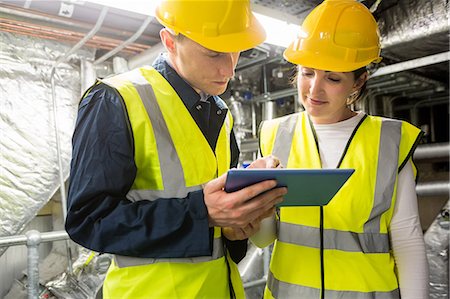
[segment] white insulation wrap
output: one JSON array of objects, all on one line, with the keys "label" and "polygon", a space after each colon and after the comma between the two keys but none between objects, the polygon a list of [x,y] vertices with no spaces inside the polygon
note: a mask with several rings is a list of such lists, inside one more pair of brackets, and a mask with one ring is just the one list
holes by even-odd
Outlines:
[{"label": "white insulation wrap", "polygon": [[[0,32],[0,147],[0,237],[19,234],[26,225],[58,190],[59,180],[52,97],[50,79],[50,71],[56,60],[69,50],[73,45],[4,32]],[[62,63],[57,67],[55,76],[56,88],[56,99],[63,171],[67,180],[71,155],[71,141],[80,95],[80,60],[94,60],[94,49],[81,49],[70,57],[67,63]],[[0,248],[0,255],[7,249]]]},{"label": "white insulation wrap", "polygon": [[[436,49],[436,53],[442,52],[448,50],[448,39],[447,35],[450,27],[449,21],[449,2],[446,0],[436,0],[428,1],[411,0],[407,1],[397,1],[394,7],[382,12],[382,16],[379,21],[381,36],[381,41],[383,49],[409,42],[418,42],[417,47],[424,48],[423,39],[430,40],[431,35],[439,34],[446,38],[442,39],[433,39],[433,43],[428,46]],[[410,47],[408,51],[415,51],[414,47]],[[441,43],[441,48],[436,42]]]},{"label": "white insulation wrap", "polygon": [[424,235],[426,246],[430,272],[430,299],[449,299],[449,293],[449,228],[450,221],[449,216],[449,202],[447,202],[446,206],[445,206]]}]

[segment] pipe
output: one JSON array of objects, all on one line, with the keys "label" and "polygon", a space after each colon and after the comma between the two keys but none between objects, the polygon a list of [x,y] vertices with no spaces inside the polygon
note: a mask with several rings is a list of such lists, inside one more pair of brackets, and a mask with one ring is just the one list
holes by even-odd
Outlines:
[{"label": "pipe", "polygon": [[422,40],[427,40],[431,35],[442,34],[447,36],[449,30],[448,13],[448,0],[434,0],[432,1],[396,1],[395,6],[383,11],[382,17],[378,21],[379,26],[382,38],[381,41],[382,49],[385,50],[391,47]]},{"label": "pipe", "polygon": [[[0,12],[18,17],[44,22],[53,25],[61,25],[66,28],[78,29],[78,31],[89,30],[93,27],[90,24],[72,19],[68,19],[67,17],[60,17],[56,15],[51,15],[43,13],[36,11],[31,12],[28,10],[5,4],[0,5]],[[102,33],[119,38],[123,39],[129,36],[132,32],[105,27],[102,28]],[[154,43],[158,42],[159,38],[149,36],[145,36],[145,40]],[[77,30],[74,30],[75,33]]]},{"label": "pipe", "polygon": [[450,60],[450,52],[445,52],[441,53],[428,56],[410,60],[394,64],[382,67],[378,69],[370,75],[370,78],[391,74],[407,70],[419,68],[419,67],[431,65]]},{"label": "pipe", "polygon": [[[55,79],[56,69],[59,64],[63,62],[73,53],[83,46],[100,28],[105,18],[108,11],[108,7],[103,7],[99,17],[95,25],[90,32],[73,47],[63,56],[56,61],[52,67],[50,74],[51,87],[53,108],[53,114],[55,130],[55,134],[57,151],[57,156],[59,171],[60,191],[63,214],[63,219],[65,223],[67,215],[67,200],[65,186],[65,180],[63,171],[60,140],[59,133],[59,127],[57,113],[56,94],[56,90]],[[72,256],[70,249],[69,242],[67,239],[66,243],[67,253],[69,272],[72,272],[72,266],[71,262]]]},{"label": "pipe", "polygon": [[[0,247],[5,247],[21,245],[26,245],[27,243],[27,239],[28,239],[26,235],[14,235],[16,236],[1,237],[0,240]],[[45,242],[49,242],[65,240],[69,239],[69,237],[66,231],[54,231],[52,232],[48,232],[40,233],[41,242],[43,243]]]},{"label": "pipe", "polygon": [[66,231],[57,231],[41,233],[35,230],[30,230],[24,235],[9,236],[0,238],[0,248],[5,247],[23,245],[27,245],[27,259],[28,295],[28,299],[34,299],[39,298],[39,252],[38,250],[41,243],[65,240],[70,239]]},{"label": "pipe", "polygon": [[28,283],[27,287],[28,299],[34,299],[39,298],[39,246],[41,242],[41,237],[39,232],[35,230],[31,230],[26,233],[27,241],[27,277]]},{"label": "pipe", "polygon": [[54,75],[55,75],[57,66],[61,63],[65,61],[69,56],[83,46],[87,40],[89,40],[100,28],[104,20],[108,10],[108,8],[104,7],[101,12],[96,24],[88,34],[73,47],[63,56],[58,59],[52,67],[50,76],[52,92],[53,111],[53,115],[54,119],[56,140],[58,161],[60,182],[60,187],[64,222],[67,215],[67,202],[65,188],[65,181],[62,166],[62,162],[60,146],[60,142],[58,128],[59,128],[57,116],[57,111],[55,85]]},{"label": "pipe", "polygon": [[97,65],[103,62],[110,57],[121,51],[123,49],[128,45],[135,41],[136,39],[140,37],[151,21],[152,21],[153,17],[149,16],[148,16],[138,30],[128,39],[122,43],[112,50],[105,54],[101,57],[94,61],[94,65]]},{"label": "pipe", "polygon": [[437,143],[435,144],[427,144],[419,145],[416,150],[413,157],[415,161],[419,160],[422,160],[438,158],[444,158],[449,159],[450,153],[450,143]]},{"label": "pipe", "polygon": [[425,197],[430,196],[449,196],[450,192],[450,182],[446,181],[438,181],[436,182],[431,182],[421,183],[417,184],[416,189],[417,196],[421,196]]},{"label": "pipe", "polygon": [[133,57],[129,59],[128,63],[128,67],[130,70],[140,66],[152,63],[160,53],[165,52],[166,50],[163,44],[161,42],[159,43],[154,45],[150,48]]},{"label": "pipe", "polygon": [[444,97],[438,97],[440,98],[436,98],[428,100],[419,101],[418,103],[412,104],[408,104],[395,106],[395,111],[411,109],[412,110],[418,110],[417,107],[430,107],[438,105],[450,104],[448,98]]},{"label": "pipe", "polygon": [[92,62],[92,61],[84,59],[80,61],[80,73],[81,85],[80,96],[91,86],[95,83],[96,79],[96,71]]},{"label": "pipe", "polygon": [[263,250],[259,248],[255,248],[255,249],[251,255],[247,263],[242,271],[241,275],[242,277],[246,275],[248,270],[257,258],[257,257],[261,255],[262,251]]},{"label": "pipe", "polygon": [[244,288],[245,289],[246,289],[258,286],[263,285],[266,283],[267,279],[266,278],[262,278],[254,281],[247,282],[243,284]]},{"label": "pipe", "polygon": [[280,98],[297,95],[297,92],[298,94],[297,88],[288,88],[282,90],[271,92],[267,92],[266,94],[262,94],[255,97],[253,101],[256,102],[261,102],[272,101]]},{"label": "pipe", "polygon": [[263,269],[264,273],[263,277],[266,278],[267,278],[269,272],[269,268],[270,262],[271,254],[269,246],[268,246],[263,249]]}]

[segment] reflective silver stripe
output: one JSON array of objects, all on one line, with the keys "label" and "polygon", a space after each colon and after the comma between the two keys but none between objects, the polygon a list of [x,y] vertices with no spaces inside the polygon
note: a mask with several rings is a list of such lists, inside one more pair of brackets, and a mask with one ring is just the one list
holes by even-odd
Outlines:
[{"label": "reflective silver stripe", "polygon": [[[141,98],[151,121],[156,141],[161,169],[162,179],[164,186],[164,190],[170,192],[184,188],[185,186],[184,172],[181,163],[160,108],[157,102],[153,89],[147,80],[140,74],[139,70],[130,73],[134,74],[129,79],[134,85]],[[187,190],[183,190],[182,194],[187,194]]]},{"label": "reflective silver stripe", "polygon": [[[377,253],[389,253],[389,238],[387,234],[375,233],[364,233],[360,234],[352,232],[342,231],[330,229],[324,229],[324,249],[334,249],[352,252]],[[278,238],[281,242],[316,248],[320,248],[320,229],[312,227],[281,222]]]},{"label": "reflective silver stripe", "polygon": [[[273,277],[272,271],[270,272],[268,277],[267,284],[268,289],[270,290],[274,298],[278,298],[282,299],[287,298],[298,298],[313,299],[320,298],[320,290],[321,289],[292,284],[280,281]],[[398,288],[389,292],[367,292],[345,291],[325,290],[324,298],[327,299],[393,299],[399,299],[400,297]]]},{"label": "reflective silver stripe", "polygon": [[152,258],[141,258],[125,256],[118,255],[114,255],[116,265],[120,268],[143,265],[159,263],[199,263],[206,262],[218,259],[224,256],[223,246],[221,238],[214,238],[213,251],[211,256],[203,256],[188,258],[158,258],[160,259]]},{"label": "reflective silver stripe", "polygon": [[376,182],[374,197],[374,203],[368,220],[364,225],[364,231],[369,233],[374,232],[379,232],[381,215],[391,207],[392,198],[397,175],[399,151],[402,123],[398,121],[387,119],[383,119],[381,129]]},{"label": "reflective silver stripe", "polygon": [[282,120],[280,121],[279,125],[274,142],[274,146],[273,149],[272,154],[280,159],[282,165],[286,167],[288,160],[293,140],[294,133],[298,117],[298,114],[293,114],[288,116],[287,116]]},{"label": "reflective silver stripe", "polygon": [[191,192],[201,190],[202,188],[199,184],[198,186],[188,187],[182,188],[181,186],[175,190],[131,190],[127,193],[126,197],[131,201],[149,200],[151,201],[155,200],[159,198],[183,198],[187,197],[188,193]]}]

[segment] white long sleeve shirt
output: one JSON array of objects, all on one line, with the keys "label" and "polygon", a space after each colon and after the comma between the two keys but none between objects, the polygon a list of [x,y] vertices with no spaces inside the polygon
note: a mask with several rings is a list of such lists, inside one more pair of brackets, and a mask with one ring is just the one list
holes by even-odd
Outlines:
[{"label": "white long sleeve shirt", "polygon": [[[409,161],[399,173],[397,192],[397,198],[390,227],[390,235],[394,257],[397,269],[400,291],[402,299],[429,299],[428,288],[429,284],[428,265],[425,252],[425,246],[418,211],[417,196],[415,190],[415,182],[411,163]],[[332,124],[315,124],[314,128],[318,139],[320,155],[323,168],[336,168],[348,141],[354,129],[365,114],[360,111],[356,116],[344,121]],[[250,239],[256,246],[264,247],[275,240],[275,221],[273,217],[262,220],[260,231]]]}]

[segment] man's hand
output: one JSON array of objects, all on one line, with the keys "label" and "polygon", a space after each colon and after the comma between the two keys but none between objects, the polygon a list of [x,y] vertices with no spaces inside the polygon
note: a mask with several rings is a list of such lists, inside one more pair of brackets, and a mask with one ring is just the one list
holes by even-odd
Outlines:
[{"label": "man's hand", "polygon": [[281,168],[283,167],[281,164],[280,160],[276,157],[272,155],[267,156],[262,158],[259,158],[251,163],[248,167],[249,168]]},{"label": "man's hand", "polygon": [[229,240],[233,241],[238,240],[243,240],[249,238],[259,231],[260,229],[262,219],[266,218],[273,215],[275,211],[275,207],[272,208],[272,209],[268,211],[265,215],[263,215],[255,220],[244,227],[240,227],[236,228],[232,227],[223,227],[222,230],[223,235]]},{"label": "man's hand", "polygon": [[279,203],[283,200],[283,196],[287,193],[287,187],[273,188],[277,185],[275,180],[264,181],[247,187],[235,192],[228,193],[223,190],[224,188],[227,174],[225,174],[207,183],[204,187],[204,198],[208,213],[210,226],[215,226],[237,228],[245,228],[249,231],[253,228],[246,228],[249,224],[262,217],[266,217],[272,213],[275,205]]}]

